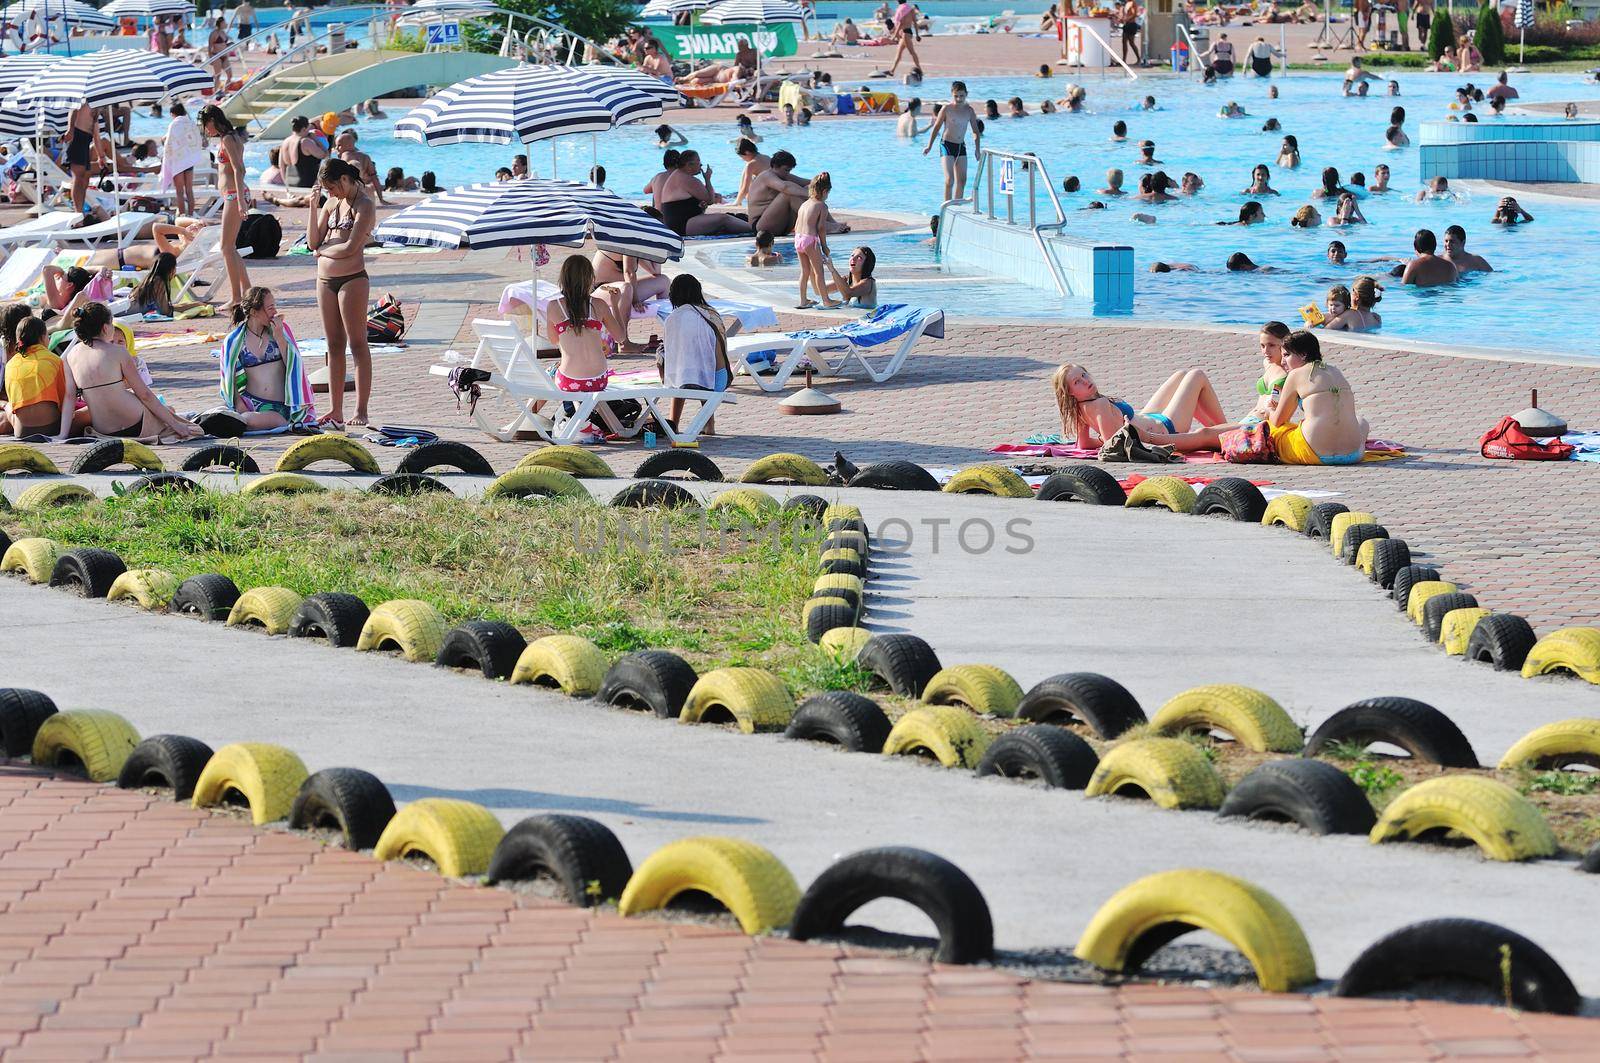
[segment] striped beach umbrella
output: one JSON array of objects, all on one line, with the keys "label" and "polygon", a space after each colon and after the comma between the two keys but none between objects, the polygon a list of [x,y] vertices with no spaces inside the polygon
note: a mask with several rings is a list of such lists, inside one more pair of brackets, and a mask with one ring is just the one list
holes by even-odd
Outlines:
[{"label": "striped beach umbrella", "polygon": [[394,136],[430,144],[473,143],[528,143],[569,134],[601,132],[625,124],[662,115],[662,99],[604,68],[585,70],[562,67],[521,65],[469,78],[436,94],[396,123]]},{"label": "striped beach umbrella", "polygon": [[682,13],[702,11],[709,7],[715,0],[650,0],[639,11],[639,17],[671,17]]},{"label": "striped beach umbrella", "polygon": [[26,53],[9,55],[0,58],[0,98],[20,86],[32,77],[47,67],[63,61],[66,57],[47,53]]},{"label": "striped beach umbrella", "polygon": [[1536,17],[1535,12],[1535,5],[1533,0],[1518,0],[1517,7],[1514,18],[1514,25],[1524,29],[1535,24]]},{"label": "striped beach umbrella", "polygon": [[195,12],[194,0],[114,0],[100,9],[102,14],[119,18],[132,18],[153,19],[159,17],[183,17],[192,16]]},{"label": "striped beach umbrella", "polygon": [[787,23],[803,23],[807,16],[802,8],[789,0],[719,0],[708,8],[700,18],[703,23],[715,25],[749,23],[764,25]]},{"label": "striped beach umbrella", "polygon": [[5,111],[68,110],[85,103],[95,108],[210,92],[213,87],[212,78],[202,69],[169,57],[140,51],[109,49],[66,59],[46,67],[8,94],[0,105]]},{"label": "striped beach umbrella", "polygon": [[618,65],[592,64],[570,68],[576,73],[613,79],[636,88],[659,99],[663,104],[677,104],[682,102],[682,95],[675,86],[634,68]]},{"label": "striped beach umbrella", "polygon": [[420,0],[407,8],[397,22],[404,25],[424,25],[480,18],[490,18],[507,13],[491,0]]},{"label": "striped beach umbrella", "polygon": [[684,244],[676,234],[637,205],[595,185],[559,180],[526,179],[515,181],[471,185],[441,193],[396,214],[378,226],[374,234],[378,240],[430,246],[484,248],[546,244],[578,247],[591,238],[601,250],[657,261],[680,258]]},{"label": "striped beach umbrella", "polygon": [[115,19],[78,0],[19,0],[0,9],[0,19],[22,26],[31,14],[36,13],[49,22],[59,22],[67,26],[77,28],[110,30],[116,27]]}]

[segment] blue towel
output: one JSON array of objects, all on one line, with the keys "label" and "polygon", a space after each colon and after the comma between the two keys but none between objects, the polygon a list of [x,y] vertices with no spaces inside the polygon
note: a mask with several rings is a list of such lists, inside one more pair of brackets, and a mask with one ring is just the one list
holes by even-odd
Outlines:
[{"label": "blue towel", "polygon": [[926,335],[935,338],[944,338],[944,323],[941,311],[904,304],[886,304],[878,307],[862,318],[832,327],[791,332],[789,336],[799,339],[848,339],[859,347],[873,346],[898,338],[919,327],[925,318],[938,314],[940,318],[928,328]]}]

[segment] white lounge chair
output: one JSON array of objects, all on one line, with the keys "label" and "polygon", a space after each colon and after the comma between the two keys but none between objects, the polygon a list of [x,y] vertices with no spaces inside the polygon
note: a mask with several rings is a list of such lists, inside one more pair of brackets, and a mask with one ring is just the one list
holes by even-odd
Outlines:
[{"label": "white lounge chair", "polygon": [[38,217],[0,229],[0,247],[18,247],[52,242],[55,233],[68,226],[80,216],[75,211],[50,211]]},{"label": "white lounge chair", "polygon": [[201,283],[214,285],[222,264],[221,244],[223,231],[220,226],[210,226],[201,230],[194,241],[189,244],[177,258],[176,273],[183,278],[182,286],[172,301],[180,303],[197,299],[196,286]]},{"label": "white lounge chair", "polygon": [[[728,340],[728,356],[737,373],[748,374],[764,391],[779,391],[805,362],[828,375],[840,375],[855,362],[870,380],[881,384],[898,373],[922,336],[944,337],[944,312],[894,303],[878,307],[867,316],[835,326],[789,333],[761,333],[744,335]],[[874,365],[867,355],[874,348],[887,345],[899,341],[887,358]],[[774,351],[772,359],[757,357]]]},{"label": "white lounge chair", "polygon": [[56,253],[53,249],[46,247],[22,247],[14,249],[0,267],[0,301],[8,301],[29,290],[41,280],[43,268]]},{"label": "white lounge chair", "polygon": [[[520,407],[514,420],[497,428],[481,410],[474,410],[473,419],[485,433],[502,442],[510,442],[532,433],[551,443],[573,443],[596,411],[613,433],[627,437],[639,435],[647,421],[642,414],[632,426],[622,424],[604,403],[620,400],[634,400],[645,406],[670,442],[694,442],[722,402],[735,401],[731,393],[650,385],[611,384],[604,391],[581,393],[561,390],[538,360],[526,337],[510,322],[475,318],[472,329],[479,338],[478,349],[469,361],[431,366],[431,375],[445,376],[462,365],[486,371],[491,375],[482,388],[500,391]],[[688,424],[674,429],[658,403],[676,398],[700,401],[701,408]],[[548,417],[532,410],[535,403],[547,403],[554,416]],[[561,411],[563,402],[575,407],[570,414]]]}]

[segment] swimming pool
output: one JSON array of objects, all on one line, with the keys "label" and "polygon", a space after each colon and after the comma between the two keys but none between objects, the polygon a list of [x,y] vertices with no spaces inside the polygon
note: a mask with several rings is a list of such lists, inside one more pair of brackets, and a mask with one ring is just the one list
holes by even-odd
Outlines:
[{"label": "swimming pool", "polygon": [[[1077,211],[1096,196],[1086,191],[1067,197],[1068,234],[1094,241],[1133,244],[1137,261],[1135,318],[1255,324],[1268,317],[1296,322],[1298,308],[1364,272],[1382,273],[1391,263],[1361,260],[1409,253],[1414,230],[1463,224],[1471,248],[1497,269],[1449,288],[1418,290],[1391,284],[1380,307],[1385,335],[1423,341],[1600,357],[1582,307],[1596,305],[1600,283],[1592,270],[1559,268],[1589,260],[1600,243],[1600,209],[1585,203],[1529,200],[1533,224],[1507,230],[1489,226],[1494,196],[1465,194],[1456,202],[1413,203],[1419,184],[1418,149],[1381,150],[1391,106],[1407,108],[1406,129],[1415,140],[1421,120],[1444,118],[1460,76],[1400,73],[1401,97],[1342,98],[1337,73],[1294,73],[1268,82],[1242,78],[1212,89],[1172,78],[1084,79],[1090,113],[1042,115],[988,122],[988,145],[1038,152],[1057,182],[1071,172],[1095,190],[1113,165],[1127,170],[1129,187],[1137,185],[1136,143],[1149,137],[1173,179],[1193,170],[1207,182],[1202,194],[1165,205],[1110,201],[1106,211]],[[832,171],[834,206],[935,214],[942,184],[938,159],[895,137],[892,121],[853,117],[796,127],[758,120],[763,151],[787,148],[800,159],[799,172]],[[870,237],[885,259],[910,267],[903,278],[886,275],[883,298],[935,301],[953,314],[1085,317],[1089,308],[1002,281],[935,284],[933,249],[914,236]],[[362,144],[383,167],[399,163],[411,174],[432,168],[443,185],[485,180],[523,148],[476,145],[429,148],[392,140],[393,119],[362,124]],[[1317,184],[1322,166],[1371,174],[1379,162],[1390,164],[1395,192],[1362,201],[1369,225],[1345,229],[1293,230],[1288,218]],[[631,126],[598,138],[599,157],[612,188],[635,195],[660,165],[651,129]],[[714,187],[732,195],[741,169],[732,149],[734,111],[721,123],[683,127],[714,171]],[[1067,78],[967,79],[975,103],[1021,95],[1032,111],[1044,95],[1063,95]],[[1281,196],[1263,199],[1269,223],[1245,228],[1213,225],[1236,217],[1253,164],[1266,162]],[[1526,101],[1581,99],[1597,93],[1577,75],[1521,75],[1515,81]],[[560,176],[582,178],[591,163],[590,139],[558,143],[556,157]],[[1260,131],[1269,116],[1299,138],[1303,164],[1296,172],[1273,167],[1282,134]],[[1222,268],[1233,250],[1283,272],[1233,275]],[[1335,268],[1324,259],[1327,243],[1336,237],[1349,245],[1351,265]],[[1202,273],[1150,274],[1156,260],[1194,263]],[[915,92],[927,101],[948,98],[948,80],[929,80]],[[1243,105],[1251,117],[1227,121],[1214,115],[1230,99]],[[534,166],[549,176],[551,148],[541,143],[529,151]],[[1111,124],[1126,119],[1129,142],[1110,143]],[[1134,108],[1145,93],[1156,95],[1160,109],[1148,113]],[[1130,221],[1136,208],[1158,216],[1155,226]],[[251,145],[251,158],[259,168],[267,145]],[[1268,84],[1279,85],[1281,99],[1267,99]]]}]

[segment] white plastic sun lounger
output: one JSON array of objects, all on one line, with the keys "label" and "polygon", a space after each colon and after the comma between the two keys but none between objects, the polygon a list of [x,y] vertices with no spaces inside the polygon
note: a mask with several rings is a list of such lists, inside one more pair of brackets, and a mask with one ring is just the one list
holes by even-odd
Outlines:
[{"label": "white plastic sun lounger", "polygon": [[43,267],[50,262],[55,253],[54,249],[46,247],[21,247],[13,250],[0,267],[0,301],[10,300],[32,288],[41,279]]},{"label": "white plastic sun lounger", "polygon": [[[737,336],[728,341],[728,357],[736,372],[749,375],[765,392],[781,391],[792,375],[806,363],[827,375],[840,375],[854,362],[872,382],[883,383],[899,372],[922,336],[944,337],[944,312],[900,304],[880,305],[864,318],[829,327],[790,333],[760,333]],[[874,365],[868,355],[874,348],[894,345],[887,358]],[[771,361],[756,356],[766,352],[775,352]]]},{"label": "white plastic sun lounger", "polygon": [[[613,385],[600,392],[579,393],[560,390],[538,360],[531,345],[512,322],[475,318],[472,327],[480,342],[472,360],[462,363],[433,365],[431,375],[446,376],[461,364],[489,372],[491,378],[481,387],[502,392],[521,407],[516,417],[505,426],[495,427],[484,412],[474,410],[473,419],[485,433],[502,442],[511,442],[531,432],[550,443],[574,443],[592,414],[597,412],[613,433],[627,437],[638,435],[648,421],[643,415],[631,426],[622,424],[604,403],[619,400],[637,400],[647,409],[670,442],[694,442],[721,404],[735,400],[730,393],[650,385]],[[693,400],[702,404],[693,419],[674,430],[659,403],[676,398]],[[543,402],[551,412],[549,416],[533,411],[534,404]],[[564,402],[575,407],[570,414],[561,412]]]},{"label": "white plastic sun lounger", "polygon": [[77,228],[68,226],[50,234],[50,238],[59,243],[84,244],[96,249],[115,247],[124,249],[136,241],[141,230],[148,224],[158,219],[158,215],[150,212],[122,211],[110,219]]},{"label": "white plastic sun lounger", "polygon": [[0,247],[17,247],[51,242],[57,232],[68,226],[80,216],[71,210],[62,211],[58,210],[43,214],[38,217],[0,229]]}]

